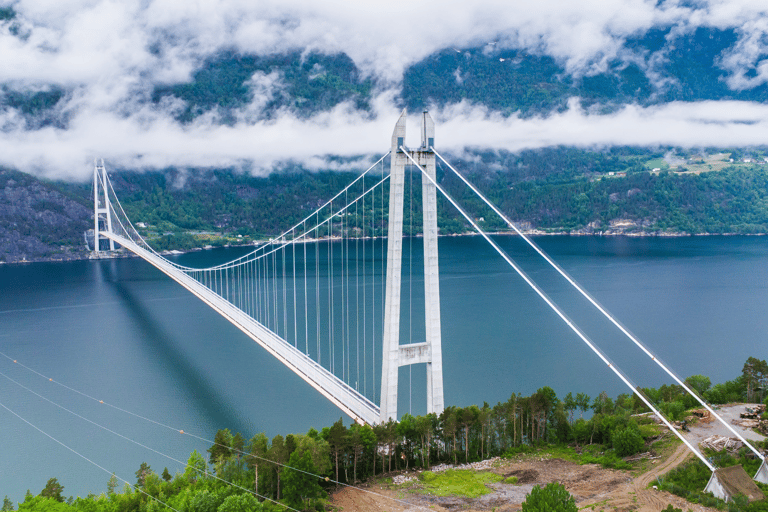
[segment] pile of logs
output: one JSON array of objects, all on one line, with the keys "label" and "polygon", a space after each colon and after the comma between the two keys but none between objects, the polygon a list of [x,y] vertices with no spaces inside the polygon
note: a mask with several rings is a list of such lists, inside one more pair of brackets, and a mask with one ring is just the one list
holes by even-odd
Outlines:
[{"label": "pile of logs", "polygon": [[692,415],[698,417],[700,422],[705,423],[709,423],[715,420],[707,409],[701,408],[703,409],[699,409],[690,411]]},{"label": "pile of logs", "polygon": [[744,445],[740,440],[718,435],[712,435],[699,443],[701,448],[709,448],[716,451],[726,450],[730,452],[736,452]]}]

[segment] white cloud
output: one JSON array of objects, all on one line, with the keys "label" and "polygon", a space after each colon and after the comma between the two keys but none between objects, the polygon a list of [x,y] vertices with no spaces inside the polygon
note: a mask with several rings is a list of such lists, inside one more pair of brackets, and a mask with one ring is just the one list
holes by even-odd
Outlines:
[{"label": "white cloud", "polygon": [[[267,169],[276,162],[297,159],[315,165],[326,154],[357,155],[382,151],[398,113],[392,102],[404,69],[440,49],[496,41],[499,47],[522,47],[552,55],[574,74],[598,71],[621,52],[625,39],[659,26],[685,33],[698,26],[738,29],[739,42],[720,62],[730,73],[727,84],[736,90],[768,81],[768,63],[765,59],[768,7],[764,0],[707,0],[690,7],[690,2],[645,0],[540,0],[534,4],[520,0],[482,0],[449,4],[435,0],[374,2],[287,0],[211,0],[203,3],[184,0],[19,0],[12,4],[18,19],[0,23],[0,81],[22,89],[57,83],[68,90],[64,111],[71,117],[68,128],[30,131],[16,111],[8,110],[0,117],[0,163],[52,176],[86,177],[91,159],[100,156],[121,165],[156,167],[241,165]],[[501,118],[462,103],[439,112],[441,147],[459,148],[466,145],[515,149],[553,144],[619,144],[740,145],[766,142],[763,105],[715,102],[667,105],[646,109],[630,106],[612,115],[588,115],[574,105],[566,112],[541,119]],[[255,98],[231,126],[217,126],[214,111],[183,127],[174,120],[184,103],[168,99],[156,106],[147,101],[155,84],[186,81],[207,57],[232,46],[246,53],[264,54],[293,50],[347,53],[364,72],[375,75],[388,91],[377,93],[371,116],[344,105],[306,120],[285,112],[266,122],[258,112],[282,88],[280,75],[256,73],[250,82]],[[23,37],[12,34],[13,25]]]},{"label": "white cloud", "polygon": [[[6,134],[0,156],[0,164],[14,166],[52,177],[88,179],[93,158],[104,157],[110,166],[145,168],[161,168],[172,165],[185,167],[232,166],[266,171],[287,161],[298,161],[311,168],[328,168],[324,155],[354,156],[382,154],[387,151],[392,130],[399,113],[392,105],[392,92],[376,97],[373,117],[364,116],[346,104],[309,119],[300,119],[286,112],[275,120],[219,126],[208,116],[202,116],[192,125],[180,126],[163,113],[147,109],[127,118],[97,111],[78,116],[67,130],[45,129],[33,132],[19,129]],[[437,122],[437,146],[444,151],[460,152],[466,147],[517,150],[563,144],[583,147],[616,145],[737,146],[764,144],[768,137],[768,105],[740,102],[682,102],[647,108],[628,106],[611,115],[587,115],[573,99],[567,111],[544,118],[523,119],[502,117],[463,103],[432,113]],[[409,121],[407,143],[413,146],[419,145],[419,119],[415,112]]]},{"label": "white cloud", "polygon": [[[245,52],[265,53],[308,48],[326,52],[347,52],[360,67],[392,81],[397,81],[405,67],[442,48],[482,43],[492,40],[541,50],[561,60],[572,71],[600,65],[617,54],[626,36],[643,33],[654,26],[706,26],[739,28],[768,14],[766,2],[745,0],[708,0],[700,8],[682,7],[680,0],[669,0],[657,5],[656,0],[540,0],[534,4],[520,0],[484,0],[447,4],[437,0],[352,3],[340,0],[320,2],[305,0],[213,0],[205,2],[174,0],[86,0],[63,2],[44,0],[21,0],[13,6],[30,30],[29,40],[21,41],[7,33],[0,36],[0,54],[19,64],[0,69],[0,80],[34,78],[66,83],[88,81],[111,74],[149,73],[161,77],[173,69],[173,76],[185,76],[196,62],[222,48],[234,46]],[[154,44],[161,48],[161,55],[153,55],[148,48]]]},{"label": "white cloud", "polygon": [[496,147],[513,151],[555,145],[592,146],[627,145],[726,146],[743,146],[764,144],[768,137],[768,105],[745,102],[677,102],[646,108],[630,105],[611,115],[587,115],[579,108],[577,100],[571,100],[568,111],[545,118],[528,119],[510,118],[504,119],[487,113],[480,109],[457,105],[437,115],[446,119],[440,129],[446,135],[438,135],[438,145],[454,148],[463,146]]}]

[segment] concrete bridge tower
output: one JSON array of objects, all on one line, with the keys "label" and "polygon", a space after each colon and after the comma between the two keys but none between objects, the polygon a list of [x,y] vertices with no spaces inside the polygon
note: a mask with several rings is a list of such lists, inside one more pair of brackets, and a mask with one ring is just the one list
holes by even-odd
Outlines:
[{"label": "concrete bridge tower", "polygon": [[421,133],[421,147],[415,150],[405,148],[406,114],[404,110],[397,123],[392,136],[389,217],[384,332],[383,345],[380,421],[397,420],[398,384],[399,367],[426,362],[427,378],[427,412],[440,414],[444,410],[442,364],[440,310],[436,197],[436,187],[426,176],[422,175],[423,229],[425,301],[425,325],[426,341],[400,345],[401,316],[400,312],[403,220],[405,166],[409,159],[406,152],[434,179],[435,175],[435,155],[433,151],[435,129],[433,120],[425,110],[422,116]]}]

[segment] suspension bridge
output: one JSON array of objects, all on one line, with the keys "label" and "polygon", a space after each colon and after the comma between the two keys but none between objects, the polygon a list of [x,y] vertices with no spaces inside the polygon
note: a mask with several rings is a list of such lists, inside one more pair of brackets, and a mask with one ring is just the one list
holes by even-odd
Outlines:
[{"label": "suspension bridge", "polygon": [[[440,160],[459,180],[636,346],[760,458],[763,462],[754,479],[768,484],[766,458],[600,304],[435,149],[435,124],[426,111],[421,115],[421,146],[412,150],[405,145],[407,116],[405,110],[396,123],[389,151],[324,204],[282,234],[255,245],[252,251],[230,262],[200,269],[174,263],[153,249],[129,219],[116,196],[103,161],[94,166],[94,251],[113,251],[121,247],[142,258],[206,303],[358,423],[371,425],[398,419],[398,368],[426,364],[427,412],[440,414],[444,409],[440,307],[437,210],[438,192],[464,219],[515,271],[599,359],[714,473],[716,467],[682,435],[642,392],[480,226],[476,220],[441,186],[436,177],[436,160]],[[423,268],[416,269],[423,281],[423,310],[417,313],[423,320],[413,333],[414,293],[413,243],[403,245],[404,231],[412,243],[418,233],[423,241]],[[420,188],[421,203],[413,200]],[[407,308],[400,307],[405,295]],[[384,168],[388,156],[389,172]]]}]

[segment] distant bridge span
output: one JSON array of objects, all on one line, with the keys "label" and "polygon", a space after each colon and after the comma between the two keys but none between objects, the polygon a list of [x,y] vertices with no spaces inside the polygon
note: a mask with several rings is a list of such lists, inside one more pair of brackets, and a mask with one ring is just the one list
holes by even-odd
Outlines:
[{"label": "distant bridge span", "polygon": [[[94,250],[100,251],[100,238],[104,238],[112,251],[117,244],[141,257],[202,300],[247,335],[358,423],[371,425],[397,419],[398,368],[415,364],[427,364],[427,412],[439,414],[444,410],[443,391],[437,234],[436,191],[440,193],[572,330],[712,472],[716,468],[662,415],[651,401],[546,294],[437,182],[434,168],[436,155],[490,208],[638,347],[759,457],[763,461],[755,479],[768,484],[768,466],[764,455],[751,445],[579,285],[434,149],[434,124],[426,111],[422,117],[422,146],[412,151],[405,146],[405,111],[394,129],[390,154],[390,173],[367,190],[364,183],[359,195],[348,201],[348,190],[372,169],[373,166],[296,226],[236,260],[210,268],[196,269],[173,263],[155,252],[134,228],[115,196],[113,205],[109,194],[115,195],[103,164],[94,169]],[[350,330],[350,315],[360,314],[359,288],[351,300],[349,280],[351,265],[356,287],[359,281],[360,255],[351,256],[348,240],[372,240],[383,236],[374,223],[376,207],[372,191],[390,179],[387,231],[386,285],[383,300],[381,351],[381,407],[366,396],[367,382],[360,393],[360,378],[365,378],[365,359],[361,374],[357,349],[357,368],[352,379],[350,340],[359,341],[359,333]],[[406,164],[421,171],[424,272],[425,341],[409,339],[400,344],[400,337],[406,337],[401,310],[403,211]],[[314,287],[307,286],[307,244],[312,240],[316,256],[320,242],[327,244],[328,272],[322,284],[317,270]],[[310,289],[317,294],[312,319],[317,321],[317,361],[310,356],[308,294]],[[334,298],[332,281],[336,248],[341,250],[342,283],[339,297]],[[304,319],[297,320],[297,276],[303,278]],[[320,306],[327,317],[328,349],[321,351]],[[341,326],[341,367],[338,371],[334,338],[337,326]],[[297,273],[296,246],[304,250],[304,274]],[[305,351],[299,350],[300,326],[304,328]],[[336,319],[336,302],[341,302],[342,314]],[[379,208],[383,224],[384,198],[383,192]],[[326,285],[327,297],[319,295],[320,285]],[[327,368],[319,362],[324,356],[330,360]],[[330,204],[330,213],[319,213]],[[363,244],[363,269],[365,265],[365,248]],[[350,302],[357,309],[351,314]],[[290,280],[293,291],[286,289]],[[359,323],[351,319],[358,331]]]},{"label": "distant bridge span", "polygon": [[106,231],[100,231],[100,235],[122,246],[148,262],[199,298],[247,335],[357,422],[373,425],[379,421],[380,408],[368,399],[308,356],[226,300],[164,259],[140,246],[128,238]]}]

